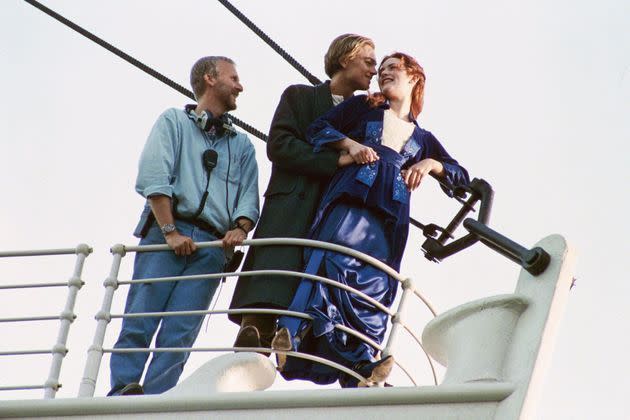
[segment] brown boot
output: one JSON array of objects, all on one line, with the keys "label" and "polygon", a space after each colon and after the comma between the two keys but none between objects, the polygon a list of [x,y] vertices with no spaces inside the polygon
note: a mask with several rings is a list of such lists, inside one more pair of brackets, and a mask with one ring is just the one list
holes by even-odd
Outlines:
[{"label": "brown boot", "polygon": [[[277,320],[277,316],[269,314],[243,314],[241,322],[241,330],[246,327],[249,326],[255,327],[259,335],[260,345],[259,347],[267,348],[271,348],[271,342],[276,332]],[[268,352],[263,352],[259,353],[268,357],[271,354]]]},{"label": "brown boot", "polygon": [[235,341],[233,347],[250,347],[257,348],[261,347],[260,335],[256,327],[249,325],[241,328],[238,333]]}]

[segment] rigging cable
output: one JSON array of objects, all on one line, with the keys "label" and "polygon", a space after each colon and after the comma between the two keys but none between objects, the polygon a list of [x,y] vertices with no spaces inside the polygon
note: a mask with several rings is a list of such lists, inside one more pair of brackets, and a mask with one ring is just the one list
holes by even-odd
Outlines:
[{"label": "rigging cable", "polygon": [[[313,75],[300,64],[248,18],[227,0],[217,0],[222,4],[275,51],[315,86],[323,82]],[[463,197],[465,198],[462,191],[459,191],[445,179],[441,179],[432,173],[429,174],[440,184],[449,190],[453,192],[455,199],[464,205]],[[422,230],[424,230],[431,227],[423,224],[411,217],[410,222],[412,225]]]},{"label": "rigging cable", "polygon": [[[186,96],[192,100],[196,100],[193,93],[189,90],[148,66],[121,50],[47,7],[35,0],[23,0],[99,45],[146,73]],[[246,17],[231,4],[226,0],[217,0],[222,4],[251,29],[264,41],[286,60],[312,83],[317,84],[322,82],[311,74],[276,43],[272,40],[250,20]],[[251,134],[266,142],[268,141],[268,136],[259,130],[230,114],[226,114],[234,124]],[[440,179],[432,174],[429,174],[441,184],[455,193],[456,189],[444,180]],[[410,224],[424,231],[426,226],[410,216]],[[459,198],[456,193],[455,197]]]},{"label": "rigging cable", "polygon": [[310,82],[314,85],[317,85],[323,82],[312,74],[283,49],[241,12],[227,0],[217,0],[223,5],[266,43],[292,66]]},{"label": "rigging cable", "polygon": [[[194,101],[196,100],[193,93],[189,90],[158,72],[126,53],[83,28],[38,2],[34,0],[23,0],[94,42],[141,70],[179,92],[186,96]],[[258,129],[229,114],[226,114],[234,124],[242,128],[242,129],[266,142],[268,137]]]}]

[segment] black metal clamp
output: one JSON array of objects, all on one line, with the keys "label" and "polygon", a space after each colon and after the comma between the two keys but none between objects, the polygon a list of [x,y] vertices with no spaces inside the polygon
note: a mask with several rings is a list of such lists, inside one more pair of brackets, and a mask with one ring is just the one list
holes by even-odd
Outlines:
[{"label": "black metal clamp", "polygon": [[[495,251],[520,265],[532,275],[539,275],[548,267],[550,260],[549,254],[539,246],[529,250],[487,226],[490,216],[494,192],[490,184],[483,180],[474,178],[467,187],[458,187],[460,191],[453,191],[463,205],[445,229],[433,224],[422,225],[423,235],[427,238],[422,246],[426,258],[431,261],[438,262],[469,247],[479,241]],[[453,238],[453,233],[461,223],[469,233],[447,244],[446,241]],[[465,217],[473,210],[478,201],[480,206],[477,220]],[[462,200],[462,190],[470,194],[466,200]],[[436,236],[439,230],[440,235]]]}]

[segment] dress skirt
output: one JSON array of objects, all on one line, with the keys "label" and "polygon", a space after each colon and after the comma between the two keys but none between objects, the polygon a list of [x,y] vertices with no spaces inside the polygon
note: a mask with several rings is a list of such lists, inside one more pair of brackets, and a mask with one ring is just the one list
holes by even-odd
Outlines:
[{"label": "dress skirt", "polygon": [[[377,350],[353,336],[334,328],[335,323],[344,325],[362,333],[378,343],[383,341],[387,325],[387,315],[365,299],[353,293],[319,282],[303,279],[289,310],[304,312],[313,317],[313,322],[289,317],[281,317],[279,327],[288,326],[297,350],[331,360],[349,368],[353,367],[358,361],[373,361]],[[392,230],[387,228],[386,218],[375,209],[364,207],[362,203],[354,202],[349,196],[329,206],[318,229],[313,232],[311,238],[348,247],[369,255],[391,265],[392,254]],[[388,307],[394,302],[398,282],[382,271],[356,258],[331,251],[319,249],[308,249],[305,253],[306,273],[320,275],[354,288]],[[303,359],[289,357],[281,373],[285,379],[305,379],[320,384],[334,383],[343,374],[336,369]]]}]

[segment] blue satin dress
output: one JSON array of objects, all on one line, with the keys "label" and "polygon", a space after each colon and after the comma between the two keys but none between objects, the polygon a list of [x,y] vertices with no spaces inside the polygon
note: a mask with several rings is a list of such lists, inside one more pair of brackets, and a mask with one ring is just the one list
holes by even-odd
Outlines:
[{"label": "blue satin dress", "polygon": [[[372,147],[381,159],[371,164],[346,166],[336,172],[323,196],[310,231],[309,238],[349,247],[374,257],[398,271],[408,236],[409,216],[409,192],[400,173],[404,169],[426,158],[433,158],[443,163],[447,180],[456,185],[468,184],[468,174],[444,149],[433,135],[417,125],[400,153],[381,144],[383,129],[383,112],[390,107],[386,104],[376,107],[369,106],[365,94],[348,99],[317,120],[308,129],[308,139],[318,151],[328,143],[348,137]],[[377,350],[352,336],[334,328],[334,324],[341,324],[361,332],[379,344],[383,341],[387,326],[387,315],[359,296],[319,282],[303,279],[288,310],[305,312],[313,317],[313,322],[287,316],[279,317],[279,328],[287,327],[292,335],[295,350],[326,358],[349,368],[361,361],[374,362]],[[321,275],[355,288],[389,308],[396,297],[398,282],[385,273],[355,258],[334,252],[318,249],[305,249],[305,273]],[[333,383],[345,374],[328,366],[302,359],[289,357],[281,373],[286,380],[302,379],[321,384]]]}]

